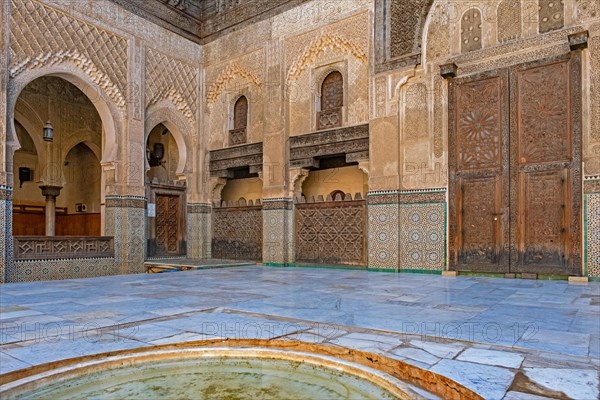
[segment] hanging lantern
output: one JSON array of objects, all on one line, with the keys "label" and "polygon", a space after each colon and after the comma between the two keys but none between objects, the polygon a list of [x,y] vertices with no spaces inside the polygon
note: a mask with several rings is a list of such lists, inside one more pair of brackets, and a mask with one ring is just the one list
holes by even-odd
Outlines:
[{"label": "hanging lantern", "polygon": [[51,142],[53,141],[54,131],[53,127],[50,121],[47,121],[43,129],[43,140],[46,141]]}]

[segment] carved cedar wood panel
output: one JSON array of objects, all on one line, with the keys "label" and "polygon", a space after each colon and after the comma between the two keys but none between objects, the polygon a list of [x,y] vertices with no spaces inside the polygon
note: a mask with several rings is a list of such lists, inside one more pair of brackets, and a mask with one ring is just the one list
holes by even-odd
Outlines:
[{"label": "carved cedar wood panel", "polygon": [[173,195],[156,195],[156,237],[157,255],[179,254],[179,236],[180,200],[179,196]]},{"label": "carved cedar wood panel", "polygon": [[365,213],[366,207],[364,201],[346,201],[342,202],[313,203],[295,204],[296,260],[300,262],[327,264],[339,264],[364,266],[366,262],[365,239]]},{"label": "carved cedar wood panel", "polygon": [[579,51],[564,56],[513,67],[510,72],[511,98],[515,99],[511,106],[511,182],[515,182],[511,190],[511,203],[512,207],[511,222],[514,226],[516,253],[511,270],[521,272],[570,274],[580,275],[581,257],[580,251],[581,183],[581,57]]},{"label": "carved cedar wood panel", "polygon": [[220,259],[230,259],[260,261],[262,260],[262,243],[263,231],[262,206],[249,206],[242,207],[214,208],[212,214],[213,218],[212,225],[213,229],[212,246],[212,257]]},{"label": "carved cedar wood panel", "polygon": [[563,56],[515,66],[510,68],[453,80],[450,84],[450,198],[455,200],[450,202],[450,264],[453,269],[493,272],[580,274],[581,152],[581,57],[579,51]]},{"label": "carved cedar wood panel", "polygon": [[451,167],[454,172],[450,184],[452,202],[450,208],[451,218],[454,222],[451,226],[451,265],[466,270],[508,272],[509,233],[508,218],[501,213],[507,208],[509,202],[508,189],[508,80],[508,74],[505,70],[457,80],[450,85],[455,97],[454,132],[451,145]]}]

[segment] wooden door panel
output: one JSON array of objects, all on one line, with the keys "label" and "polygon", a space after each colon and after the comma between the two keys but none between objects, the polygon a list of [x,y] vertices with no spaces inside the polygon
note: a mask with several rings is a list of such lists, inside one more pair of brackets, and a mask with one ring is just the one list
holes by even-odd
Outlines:
[{"label": "wooden door panel", "polygon": [[529,268],[536,266],[545,268],[554,266],[563,267],[567,251],[565,239],[565,205],[568,201],[565,191],[565,170],[553,171],[535,172],[522,174],[522,213],[519,251],[520,255],[520,264]]},{"label": "wooden door panel", "polygon": [[515,97],[518,102],[518,164],[546,163],[571,160],[570,147],[571,139],[570,131],[569,66],[567,61],[521,70],[516,73],[517,85],[517,93]]},{"label": "wooden door panel", "polygon": [[511,157],[510,170],[512,186],[511,191],[511,222],[515,227],[512,232],[513,252],[510,271],[519,272],[563,274],[580,274],[580,261],[581,145],[581,95],[580,84],[581,74],[580,55],[575,52],[558,57],[515,66],[510,68],[511,100]]},{"label": "wooden door panel", "polygon": [[451,119],[450,124],[449,164],[451,173],[449,186],[450,196],[450,266],[454,269],[502,273],[508,272],[509,260],[509,225],[506,211],[509,205],[508,180],[508,135],[508,70],[504,69],[466,78],[458,79],[451,83],[449,89],[451,99],[450,108]]},{"label": "wooden door panel", "polygon": [[162,255],[175,254],[179,253],[179,217],[180,212],[179,207],[180,201],[179,196],[167,195],[156,195],[156,240],[157,254]]},{"label": "wooden door panel", "polygon": [[467,269],[480,269],[485,268],[499,272],[505,268],[503,264],[507,263],[508,259],[504,247],[507,228],[502,214],[502,179],[498,175],[486,178],[462,179],[460,197],[461,213],[459,220],[461,232],[461,248],[458,261]]},{"label": "wooden door panel", "polygon": [[475,170],[490,169],[502,169],[503,164],[502,151],[503,140],[502,111],[502,79],[498,76],[464,83],[457,88],[457,102],[456,153],[458,157],[457,168],[462,172],[469,172]]}]

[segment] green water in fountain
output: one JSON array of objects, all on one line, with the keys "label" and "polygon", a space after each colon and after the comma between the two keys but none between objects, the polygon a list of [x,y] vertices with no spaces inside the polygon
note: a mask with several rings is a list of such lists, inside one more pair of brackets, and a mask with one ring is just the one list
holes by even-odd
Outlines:
[{"label": "green water in fountain", "polygon": [[263,400],[332,399],[397,399],[394,394],[366,379],[332,368],[303,362],[264,358],[246,358],[214,357],[146,362],[109,369],[59,381],[22,394],[16,398],[39,399],[224,399],[230,400],[243,399]]}]

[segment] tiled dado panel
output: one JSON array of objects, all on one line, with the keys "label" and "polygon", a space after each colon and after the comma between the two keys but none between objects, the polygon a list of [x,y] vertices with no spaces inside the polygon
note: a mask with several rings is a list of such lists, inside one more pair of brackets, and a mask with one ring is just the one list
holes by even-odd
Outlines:
[{"label": "tiled dado panel", "polygon": [[190,258],[197,259],[210,258],[211,254],[211,238],[212,234],[211,225],[211,204],[198,204],[188,203],[187,208],[187,257]]},{"label": "tiled dado panel", "polygon": [[275,265],[286,265],[294,262],[294,216],[293,203],[291,199],[264,199],[263,204],[263,263]]},{"label": "tiled dado panel", "polygon": [[13,246],[12,241],[12,189],[8,187],[0,185],[0,284],[6,281],[5,277],[13,267],[13,254],[12,250]]},{"label": "tiled dado panel", "polygon": [[446,265],[446,212],[445,191],[429,191],[425,192],[377,192],[369,193],[367,200],[368,218],[368,267],[372,269],[415,270],[444,270]]},{"label": "tiled dado panel", "polygon": [[368,240],[367,244],[368,250],[368,268],[385,269],[397,270],[399,265],[398,258],[399,254],[399,225],[398,221],[399,207],[397,203],[389,204],[371,204],[367,203],[368,225],[367,229],[368,233]]},{"label": "tiled dado panel", "polygon": [[115,260],[118,269],[117,273],[121,274],[144,273],[144,268],[146,237],[146,200],[142,197],[113,196],[109,197],[107,196],[106,200],[105,227],[105,232],[106,236],[113,236],[115,247]]},{"label": "tiled dado panel", "polygon": [[586,181],[584,185],[585,195],[585,236],[584,240],[585,262],[585,269],[589,277],[600,277],[600,179],[593,181]]},{"label": "tiled dado panel", "polygon": [[413,204],[399,204],[399,224],[400,228],[399,239],[399,265],[400,269],[423,270],[445,270],[446,252],[445,203],[413,203]]},{"label": "tiled dado panel", "polygon": [[119,274],[119,267],[113,258],[88,258],[84,259],[41,260],[27,261],[15,261],[12,268],[7,271],[6,282],[24,282],[48,280],[56,280],[80,278],[93,277]]}]

